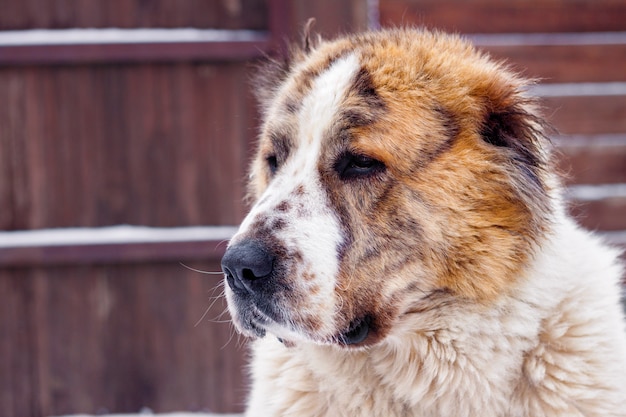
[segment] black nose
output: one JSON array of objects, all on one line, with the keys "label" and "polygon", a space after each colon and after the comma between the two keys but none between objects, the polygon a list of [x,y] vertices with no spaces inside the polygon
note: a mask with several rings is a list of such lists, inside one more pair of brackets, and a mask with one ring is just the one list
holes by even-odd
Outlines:
[{"label": "black nose", "polygon": [[245,241],[228,248],[222,260],[221,264],[230,288],[234,291],[240,291],[254,292],[255,287],[260,281],[269,277],[273,270],[274,260],[274,256],[267,250],[265,246],[256,241]]}]

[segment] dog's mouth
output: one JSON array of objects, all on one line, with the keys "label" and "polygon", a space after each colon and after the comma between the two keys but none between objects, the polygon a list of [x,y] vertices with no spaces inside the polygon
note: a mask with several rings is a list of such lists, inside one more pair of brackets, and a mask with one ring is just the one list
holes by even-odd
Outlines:
[{"label": "dog's mouth", "polygon": [[[372,317],[368,315],[361,318],[353,320],[346,331],[335,337],[335,341],[341,345],[355,347],[365,342],[372,333]],[[248,318],[242,326],[256,337],[261,338],[265,337],[267,325],[269,325],[269,321],[257,312],[252,314]],[[291,345],[291,342],[277,335],[278,340],[285,345]]]},{"label": "dog's mouth", "polygon": [[266,334],[266,330],[254,321],[250,321],[246,327],[256,336],[254,337],[263,338]]},{"label": "dog's mouth", "polygon": [[352,321],[348,329],[338,337],[339,343],[346,345],[357,345],[365,341],[370,334],[371,326],[371,316],[367,315],[368,316]]}]

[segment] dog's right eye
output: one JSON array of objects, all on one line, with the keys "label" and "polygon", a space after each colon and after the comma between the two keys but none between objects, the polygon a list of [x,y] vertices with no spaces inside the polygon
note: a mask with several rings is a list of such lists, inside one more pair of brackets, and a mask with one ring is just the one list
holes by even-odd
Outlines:
[{"label": "dog's right eye", "polygon": [[269,169],[273,176],[276,172],[278,168],[278,163],[276,155],[271,155],[266,158],[266,162]]},{"label": "dog's right eye", "polygon": [[359,178],[369,177],[385,170],[385,166],[382,162],[368,156],[350,152],[346,152],[339,157],[335,164],[335,169],[340,176],[341,179],[348,180]]}]

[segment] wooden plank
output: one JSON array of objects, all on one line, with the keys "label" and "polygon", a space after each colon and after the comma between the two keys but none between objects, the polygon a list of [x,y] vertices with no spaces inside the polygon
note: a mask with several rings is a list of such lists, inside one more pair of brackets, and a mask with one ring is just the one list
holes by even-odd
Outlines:
[{"label": "wooden plank", "polygon": [[541,97],[542,104],[545,108],[544,113],[547,119],[557,130],[559,134],[583,134],[587,135],[600,134],[618,134],[626,132],[626,83],[620,82],[613,83],[582,83],[560,84],[547,84],[539,85],[531,89],[529,93]]},{"label": "wooden plank", "polygon": [[142,62],[177,62],[200,61],[242,61],[260,57],[268,50],[268,44],[265,40],[256,42],[189,43],[139,44],[60,45],[42,46],[12,46],[0,47],[0,65],[65,64],[78,64]]},{"label": "wooden plank", "polygon": [[288,53],[288,47],[287,40],[292,40],[293,33],[291,29],[293,22],[291,18],[293,11],[293,2],[289,0],[268,0],[269,11],[268,18],[268,27],[269,31],[272,35],[271,40],[272,43],[270,52],[284,55]]},{"label": "wooden plank", "polygon": [[210,260],[221,259],[226,245],[221,241],[195,242],[114,244],[73,246],[71,245],[5,248],[0,248],[0,267],[22,267],[64,265],[138,263],[149,262],[182,262],[205,259]]},{"label": "wooden plank", "polygon": [[535,1],[519,0],[504,1],[482,0],[380,0],[380,18],[382,26],[412,25],[425,26],[463,33],[550,32],[617,31],[626,30],[626,3],[620,0],[575,1],[559,0]]},{"label": "wooden plank", "polygon": [[8,270],[0,269],[0,292],[4,301],[0,304],[0,402],[3,414],[9,416],[41,416],[42,412],[39,400],[41,383],[37,377],[36,342],[38,335],[36,323],[31,314],[35,306],[34,291],[28,271],[20,274],[20,280],[10,278]]},{"label": "wooden plank", "polygon": [[149,228],[132,226],[114,226],[116,227],[94,228],[55,229],[9,232],[0,232],[0,267],[30,267],[35,266],[107,264],[157,262],[176,262],[196,260],[220,260],[229,239],[236,232],[236,227]]},{"label": "wooden plank", "polygon": [[[33,269],[0,269],[0,290],[11,299],[0,307],[2,313],[0,347],[0,368],[10,372],[0,374],[4,415],[24,415],[39,416],[87,413],[131,413],[147,407],[156,412],[193,411],[240,412],[246,385],[242,369],[244,344],[233,335],[231,326],[223,317],[225,305],[220,295],[221,277],[205,275],[188,270],[176,264],[151,265],[50,267]],[[214,270],[219,267],[214,261],[194,264],[201,270]]]},{"label": "wooden plank", "polygon": [[0,177],[3,206],[0,226],[2,230],[129,224],[169,227],[204,224],[221,225],[237,224],[243,217],[244,179],[250,145],[256,132],[252,129],[254,114],[249,112],[248,72],[241,64],[187,64],[30,67],[0,69],[0,91],[2,102],[15,103],[15,108],[4,107],[0,112],[0,127],[7,135],[0,140],[10,146],[0,148],[0,161],[10,161],[9,175]]},{"label": "wooden plank", "polygon": [[23,130],[21,122],[24,118],[25,108],[24,95],[20,94],[23,89],[22,79],[14,74],[3,74],[0,78],[0,96],[4,100],[10,100],[11,105],[0,106],[0,155],[0,201],[2,205],[0,212],[0,228],[7,230],[23,228],[22,215],[28,211],[28,207],[24,192],[27,172],[22,144],[17,140]]},{"label": "wooden plank", "polygon": [[[615,81],[626,81],[626,42],[621,44],[597,45],[527,45],[485,46],[480,47],[497,59],[504,60],[525,76],[538,79],[542,82],[569,82],[592,81],[598,82]],[[606,64],[611,61],[611,65]]]},{"label": "wooden plank", "polygon": [[601,134],[605,133],[616,134],[626,132],[626,96],[610,96],[568,97],[556,97],[544,98],[543,102],[547,109],[546,113],[549,121],[556,128],[560,134]]},{"label": "wooden plank", "polygon": [[554,140],[559,171],[563,173],[565,182],[569,184],[579,183],[584,184],[626,183],[626,135],[578,136],[561,137]]},{"label": "wooden plank", "polygon": [[626,215],[626,184],[603,184],[601,185],[576,185],[570,186],[567,190],[566,196],[570,203],[570,212],[586,227],[593,230],[618,231],[626,229]]},{"label": "wooden plank", "polygon": [[368,29],[368,18],[367,14],[368,0],[362,0],[338,1],[334,0],[299,1],[278,0],[283,2],[283,5],[278,5],[278,11],[282,8],[287,7],[285,14],[290,14],[285,19],[288,24],[288,40],[296,43],[300,42],[300,35],[306,22],[311,18],[316,18],[312,33],[319,34],[325,38],[332,38],[338,35],[350,32],[356,32]]},{"label": "wooden plank", "polygon": [[209,1],[203,0],[189,0],[182,2],[178,0],[151,0],[147,2],[140,0],[75,1],[66,6],[57,1],[38,0],[24,1],[0,0],[0,30],[14,30],[34,28],[42,28],[61,29],[73,27],[99,28],[112,27],[124,28],[139,27],[155,27],[160,28],[187,27],[231,29],[248,29],[267,30],[268,0]]},{"label": "wooden plank", "polygon": [[612,231],[626,230],[626,197],[618,195],[611,197],[607,197],[603,199],[582,201],[583,200],[572,200],[569,209],[571,214],[586,228],[591,230]]}]

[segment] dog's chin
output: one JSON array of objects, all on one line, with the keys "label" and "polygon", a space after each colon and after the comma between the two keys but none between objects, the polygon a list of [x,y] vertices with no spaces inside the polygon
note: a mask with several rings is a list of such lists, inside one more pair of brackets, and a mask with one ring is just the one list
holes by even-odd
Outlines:
[{"label": "dog's chin", "polygon": [[308,343],[328,346],[329,345],[345,349],[363,348],[373,344],[377,340],[373,326],[373,322],[372,317],[368,315],[351,321],[346,328],[332,335],[323,335],[299,331],[278,323],[273,322],[262,316],[248,314],[245,319],[240,315],[235,315],[234,323],[239,332],[248,337],[255,339],[260,339],[266,337],[274,337],[287,347],[292,347],[304,343]]},{"label": "dog's chin", "polygon": [[239,314],[239,310],[230,308],[231,313],[231,317],[233,317],[233,322],[238,332],[248,337],[255,339],[265,337],[268,332],[268,326],[270,321],[261,315],[253,308],[244,310]]},{"label": "dog's chin", "polygon": [[266,336],[267,332],[265,328],[258,324],[254,322],[248,322],[243,326],[239,326],[241,332],[253,338],[262,338]]},{"label": "dog's chin", "polygon": [[261,339],[267,337],[275,337],[276,339],[287,347],[292,347],[301,342],[310,341],[307,337],[299,333],[296,333],[282,326],[273,323],[265,322],[261,323],[253,320],[243,322],[239,321],[235,321],[235,326],[240,333],[252,339]]}]

